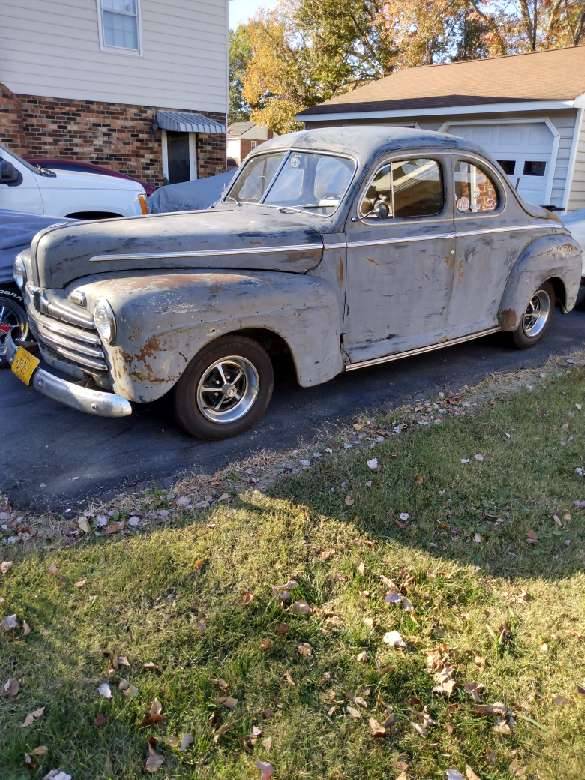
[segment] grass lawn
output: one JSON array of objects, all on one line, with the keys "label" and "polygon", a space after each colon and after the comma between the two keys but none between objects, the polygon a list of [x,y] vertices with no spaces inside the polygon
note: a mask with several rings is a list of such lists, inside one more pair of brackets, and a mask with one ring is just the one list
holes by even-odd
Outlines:
[{"label": "grass lawn", "polygon": [[0,778],[40,778],[57,767],[77,780],[142,778],[151,738],[150,768],[161,778],[260,779],[257,761],[267,762],[262,776],[294,780],[313,778],[378,780],[444,778],[449,768],[470,779],[525,778],[585,778],[585,514],[573,502],[585,499],[585,480],[575,469],[585,466],[585,373],[579,368],[538,388],[489,405],[478,414],[404,432],[369,450],[338,452],[302,475],[279,482],[268,495],[252,491],[197,517],[185,513],[184,525],[141,535],[97,539],[57,552],[28,554],[1,576],[1,617],[15,614],[19,627],[0,630],[0,683],[15,680],[0,700]]}]

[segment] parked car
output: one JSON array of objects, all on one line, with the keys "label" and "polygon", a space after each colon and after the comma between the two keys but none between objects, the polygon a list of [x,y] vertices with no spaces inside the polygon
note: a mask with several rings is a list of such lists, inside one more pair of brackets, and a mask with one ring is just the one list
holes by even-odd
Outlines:
[{"label": "parked car", "polygon": [[156,188],[153,184],[139,180],[115,170],[89,162],[66,159],[52,158],[37,158],[25,156],[24,159],[35,167],[53,170],[73,171],[111,176],[137,182],[143,187],[147,196],[149,196],[154,192]]},{"label": "parked car", "polygon": [[[29,247],[34,236],[38,231],[59,221],[63,223],[69,221],[63,219],[34,215],[0,209],[0,345],[10,331],[15,343],[19,345],[25,345],[28,341],[29,332],[27,318],[21,294],[13,279],[13,266],[18,253]],[[0,368],[6,367],[7,363],[6,358],[0,354]]]},{"label": "parked car", "polygon": [[112,176],[70,171],[56,171],[32,165],[0,145],[0,208],[40,215],[66,216],[81,219],[99,219],[108,217],[141,215],[147,207],[144,188],[136,182]]},{"label": "parked car", "polygon": [[505,330],[519,349],[533,346],[545,336],[557,306],[566,313],[573,308],[581,279],[581,249],[554,214],[523,202],[511,187],[502,169],[473,144],[452,136],[402,128],[364,127],[307,130],[270,140],[252,153],[218,207],[209,210],[50,228],[37,235],[30,250],[18,256],[14,271],[24,295],[32,329],[46,363],[70,377],[61,379],[7,339],[8,358],[16,375],[39,391],[70,406],[100,416],[130,415],[133,403],[146,403],[172,392],[178,421],[190,435],[218,440],[239,433],[255,424],[266,411],[274,388],[273,358],[279,351],[291,357],[301,387],[323,383],[343,372],[390,362]]},{"label": "parked car", "polygon": [[166,185],[156,190],[148,199],[149,213],[155,214],[179,211],[190,211],[210,208],[221,198],[234,176],[236,169],[232,168],[231,170],[206,178],[175,184]]}]

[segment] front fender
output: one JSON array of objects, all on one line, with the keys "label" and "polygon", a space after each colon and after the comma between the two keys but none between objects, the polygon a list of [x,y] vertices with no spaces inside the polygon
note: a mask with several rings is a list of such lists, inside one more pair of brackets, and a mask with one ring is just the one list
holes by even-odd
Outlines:
[{"label": "front fender", "polygon": [[344,370],[340,346],[340,317],[336,290],[325,280],[312,276],[274,272],[202,271],[188,273],[176,272],[163,274],[154,272],[93,281],[83,286],[90,312],[99,298],[107,298],[116,314],[117,334],[115,345],[106,348],[110,364],[114,391],[131,401],[149,402],[161,397],[173,387],[195,355],[207,344],[226,334],[252,328],[268,330],[282,338],[290,348],[300,385],[307,387],[327,381]]},{"label": "front fender", "polygon": [[513,331],[518,327],[528,302],[538,286],[550,279],[560,279],[564,287],[565,293],[563,304],[563,311],[568,312],[572,310],[576,302],[580,286],[582,269],[582,250],[569,234],[556,234],[542,237],[531,242],[523,251],[514,265],[508,279],[498,314],[499,323],[502,330]]}]

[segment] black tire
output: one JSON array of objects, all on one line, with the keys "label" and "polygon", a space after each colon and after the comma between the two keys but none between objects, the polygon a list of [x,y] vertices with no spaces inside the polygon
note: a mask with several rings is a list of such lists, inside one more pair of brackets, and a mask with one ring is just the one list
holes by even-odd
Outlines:
[{"label": "black tire", "polygon": [[[550,282],[545,282],[533,293],[517,329],[511,333],[514,346],[519,349],[526,349],[535,345],[543,339],[552,324],[556,305],[556,298],[554,288]],[[531,333],[530,325],[532,321],[536,322]],[[535,300],[542,309],[536,309]],[[544,313],[546,303],[546,317]]]},{"label": "black tire", "polygon": [[[203,349],[189,364],[174,390],[174,402],[176,418],[184,430],[192,436],[207,440],[221,440],[235,436],[253,427],[264,415],[272,396],[274,384],[274,374],[271,360],[265,349],[252,339],[236,335],[223,337]],[[215,367],[223,358],[227,362]],[[234,393],[234,397],[227,397],[226,393]],[[242,377],[238,379],[238,370]],[[215,390],[216,385],[222,389]]]},{"label": "black tire", "polygon": [[[28,322],[22,298],[19,294],[10,289],[0,287],[0,325],[5,324],[9,324],[13,326],[12,334],[16,344],[26,343],[29,333]],[[0,354],[0,369],[8,367],[8,363],[6,358]],[[4,338],[0,332],[0,341]]]}]

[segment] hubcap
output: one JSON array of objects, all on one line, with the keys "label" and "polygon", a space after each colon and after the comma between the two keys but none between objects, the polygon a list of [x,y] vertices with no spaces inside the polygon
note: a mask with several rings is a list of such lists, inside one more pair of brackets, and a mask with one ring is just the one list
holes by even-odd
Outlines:
[{"label": "hubcap", "polygon": [[0,297],[0,344],[10,332],[15,343],[18,344],[26,341],[28,334],[28,325],[19,308],[9,300]]},{"label": "hubcap", "polygon": [[245,416],[255,403],[259,390],[259,375],[257,369],[248,359],[241,356],[228,356],[214,362],[202,375],[197,387],[196,398],[197,405],[200,411],[207,420],[214,423],[224,424],[236,422]]},{"label": "hubcap", "polygon": [[537,291],[529,303],[523,317],[523,329],[526,336],[533,338],[539,335],[544,328],[550,316],[551,304],[550,297],[546,290],[541,289]]}]

